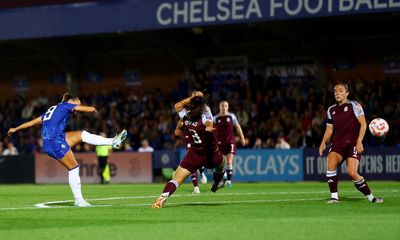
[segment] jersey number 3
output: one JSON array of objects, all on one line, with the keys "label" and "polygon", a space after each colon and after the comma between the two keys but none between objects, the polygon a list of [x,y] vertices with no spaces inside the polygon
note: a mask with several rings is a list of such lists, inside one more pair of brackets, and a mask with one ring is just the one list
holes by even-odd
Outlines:
[{"label": "jersey number 3", "polygon": [[43,122],[44,121],[51,119],[52,116],[57,106],[52,106],[52,108],[51,106],[45,114],[43,118]]},{"label": "jersey number 3", "polygon": [[192,129],[189,129],[190,132],[192,136],[194,143],[199,144],[203,143],[202,142],[201,138],[200,137],[196,131]]}]

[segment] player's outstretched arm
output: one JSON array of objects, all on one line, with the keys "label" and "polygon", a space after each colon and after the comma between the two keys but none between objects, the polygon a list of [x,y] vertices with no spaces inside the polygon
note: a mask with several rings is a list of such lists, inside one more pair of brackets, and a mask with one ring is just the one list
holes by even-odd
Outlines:
[{"label": "player's outstretched arm", "polygon": [[92,106],[87,106],[80,105],[76,106],[74,110],[80,112],[86,112],[93,113],[97,112],[96,108]]},{"label": "player's outstretched arm", "polygon": [[14,133],[20,130],[28,128],[36,125],[40,125],[42,122],[41,117],[38,117],[32,120],[22,124],[19,126],[15,128],[10,128],[8,131],[8,136],[10,136]]},{"label": "player's outstretched arm", "polygon": [[190,103],[190,101],[191,97],[187,97],[189,98],[186,98],[178,102],[174,105],[174,109],[176,113],[177,112],[178,113],[183,107],[184,109],[184,106]]},{"label": "player's outstretched arm", "polygon": [[319,155],[322,156],[323,154],[323,152],[326,148],[326,144],[330,139],[333,132],[333,126],[332,124],[328,124],[327,123],[326,128],[323,138],[321,142],[321,144],[319,148]]},{"label": "player's outstretched arm", "polygon": [[203,96],[203,93],[200,91],[194,91],[191,96],[184,99],[176,103],[174,106],[175,111],[178,112],[185,106],[190,103],[191,98],[198,96]]}]

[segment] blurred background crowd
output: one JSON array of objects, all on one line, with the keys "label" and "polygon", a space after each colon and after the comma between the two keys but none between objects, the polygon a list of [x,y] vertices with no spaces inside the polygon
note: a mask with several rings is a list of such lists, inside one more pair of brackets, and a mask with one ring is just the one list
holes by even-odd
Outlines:
[{"label": "blurred background crowd", "polygon": [[[237,117],[248,143],[245,147],[254,149],[288,147],[293,148],[318,147],[324,133],[327,108],[334,103],[333,85],[325,86],[318,90],[314,85],[317,80],[304,78],[284,84],[278,74],[249,68],[244,75],[237,71],[224,72],[223,74],[206,69],[179,79],[177,86],[165,89],[146,90],[117,88],[100,92],[85,92],[78,95],[84,105],[93,105],[99,111],[95,114],[72,114],[67,130],[86,130],[93,133],[105,132],[110,138],[123,129],[128,129],[128,140],[121,151],[137,151],[141,146],[142,139],[146,139],[154,149],[174,150],[184,147],[181,139],[173,136],[178,116],[173,110],[173,104],[183,98],[187,97],[195,89],[207,91],[208,103],[215,116],[219,111],[218,104],[220,100],[228,100],[230,109]],[[0,100],[0,154],[7,155],[41,152],[41,139],[40,128],[30,128],[11,137],[7,137],[7,129],[39,116],[51,106],[60,102],[62,96],[56,95],[50,96],[43,92],[38,95],[19,95],[10,99]],[[349,99],[357,101],[363,106],[368,123],[375,117],[383,117],[389,122],[390,131],[386,138],[374,138],[367,132],[364,142],[365,145],[398,145],[400,133],[400,103],[398,82],[378,79],[365,85],[362,77],[348,81],[350,88]],[[93,147],[86,144],[79,144],[74,150],[78,152],[93,151]],[[238,148],[244,148],[238,143]]]}]

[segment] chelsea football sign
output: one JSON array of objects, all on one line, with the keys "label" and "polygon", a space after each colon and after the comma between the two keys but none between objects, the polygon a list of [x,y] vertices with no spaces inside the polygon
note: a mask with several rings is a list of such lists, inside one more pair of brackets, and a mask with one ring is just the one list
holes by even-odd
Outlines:
[{"label": "chelsea football sign", "polygon": [[0,11],[0,39],[15,39],[62,36],[101,33],[118,33],[122,32],[184,27],[201,26],[221,24],[228,24],[289,19],[375,13],[382,12],[400,12],[400,0],[138,0],[98,1],[94,0],[89,3],[76,3],[58,4],[50,6],[41,6],[7,9]]},{"label": "chelsea football sign", "polygon": [[156,12],[157,22],[162,26],[169,26],[173,25],[177,26],[195,24],[230,23],[235,22],[258,21],[268,21],[282,19],[319,16],[330,16],[348,14],[353,14],[384,11],[400,9],[400,0],[186,0],[184,1],[167,1],[159,5]]}]

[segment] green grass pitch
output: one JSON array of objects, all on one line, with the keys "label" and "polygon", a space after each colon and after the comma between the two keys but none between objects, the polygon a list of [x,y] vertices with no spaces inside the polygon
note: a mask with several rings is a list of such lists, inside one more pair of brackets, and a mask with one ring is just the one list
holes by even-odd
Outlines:
[{"label": "green grass pitch", "polygon": [[385,202],[381,204],[371,204],[356,190],[351,182],[343,181],[339,184],[340,204],[325,204],[329,196],[327,184],[318,182],[302,183],[234,183],[233,188],[224,188],[214,194],[209,191],[210,185],[200,185],[202,193],[198,195],[192,195],[192,186],[187,182],[169,199],[163,209],[151,209],[151,204],[163,189],[164,184],[137,184],[83,185],[84,196],[95,207],[87,208],[72,208],[72,195],[67,184],[63,185],[0,185],[0,240],[27,239],[83,239],[87,240],[102,239],[118,240],[137,239],[198,239],[291,239],[339,239],[343,240],[354,239],[364,240],[369,239],[400,239],[400,182],[368,182],[376,196],[384,197]]}]

